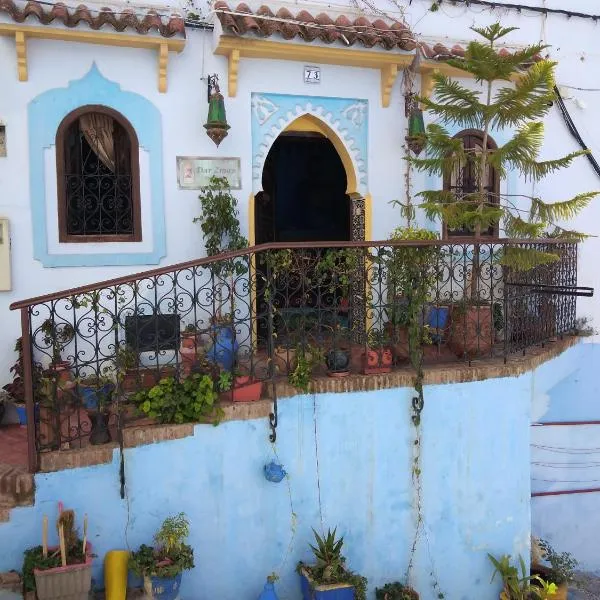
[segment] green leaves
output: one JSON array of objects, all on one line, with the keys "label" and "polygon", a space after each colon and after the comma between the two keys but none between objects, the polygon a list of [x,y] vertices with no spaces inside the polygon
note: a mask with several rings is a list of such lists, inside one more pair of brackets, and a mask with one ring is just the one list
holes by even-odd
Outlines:
[{"label": "green leaves", "polygon": [[[569,200],[548,204],[537,198],[529,198],[531,205],[527,221],[522,215],[528,211],[524,206],[514,204],[510,196],[502,196],[497,181],[510,170],[516,170],[524,180],[538,181],[571,164],[573,160],[586,152],[572,152],[562,157],[538,160],[543,143],[544,128],[541,119],[547,114],[554,99],[554,74],[556,63],[539,57],[545,46],[536,44],[514,51],[498,51],[497,42],[515,30],[497,23],[485,27],[471,28],[484,39],[470,42],[464,56],[447,61],[451,65],[473,76],[479,87],[475,88],[440,74],[434,75],[433,98],[418,98],[436,121],[427,128],[426,154],[421,158],[409,158],[410,163],[418,170],[444,179],[444,189],[426,190],[420,193],[422,201],[420,205],[429,219],[442,219],[450,229],[466,229],[479,234],[504,223],[506,235],[527,238],[545,236],[552,227],[559,237],[572,240],[583,239],[583,234],[564,229],[561,223],[574,217],[590,203],[596,192],[582,193]],[[527,260],[521,252],[506,252],[505,260],[522,268],[555,260],[556,256],[545,253],[536,254],[527,250],[531,254]],[[503,146],[497,147],[490,140],[491,133],[505,129],[517,129],[512,137]],[[454,137],[446,130],[445,125],[466,130]],[[513,82],[496,89],[493,82]]]},{"label": "green leaves", "polygon": [[138,407],[146,416],[157,419],[162,423],[173,423],[178,424],[201,421],[207,418],[213,418],[216,424],[222,413],[221,409],[216,407],[216,402],[218,395],[214,388],[213,378],[205,374],[195,373],[178,382],[174,377],[165,377],[149,390],[138,392],[133,398]]}]

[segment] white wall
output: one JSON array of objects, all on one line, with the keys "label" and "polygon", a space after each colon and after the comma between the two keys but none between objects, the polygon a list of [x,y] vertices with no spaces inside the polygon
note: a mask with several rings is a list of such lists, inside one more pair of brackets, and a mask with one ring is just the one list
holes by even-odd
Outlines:
[{"label": "white wall", "polygon": [[[369,100],[369,190],[373,197],[373,239],[383,239],[400,220],[388,201],[404,198],[403,162],[401,148],[405,124],[399,77],[393,91],[391,106],[382,110],[380,103],[380,80],[378,71],[322,65],[322,84],[313,86],[303,84],[303,63],[241,59],[237,98],[225,97],[230,133],[217,150],[202,128],[207,113],[206,84],[199,79],[203,74],[217,72],[226,93],[226,58],[212,56],[212,34],[188,29],[188,43],[182,55],[170,54],[168,94],[157,93],[157,55],[152,51],[33,40],[28,43],[29,82],[17,82],[14,40],[0,37],[0,73],[4,73],[0,98],[0,119],[7,125],[7,158],[0,159],[0,215],[11,220],[12,244],[13,292],[0,292],[0,384],[9,378],[8,367],[13,360],[12,345],[19,332],[19,315],[7,311],[11,301],[142,270],[138,267],[88,267],[44,269],[32,256],[31,222],[29,206],[27,103],[41,93],[85,76],[94,60],[105,77],[119,83],[124,90],[136,92],[150,99],[162,113],[167,256],[162,265],[200,257],[204,251],[199,227],[191,222],[198,212],[197,192],[177,190],[175,156],[240,156],[243,188],[239,193],[242,227],[247,229],[247,201],[252,189],[251,168],[250,92],[273,92],[291,94],[363,98]],[[501,15],[503,24],[522,27],[510,36],[511,43],[521,44],[544,40],[552,45],[549,52],[558,62],[558,83],[600,89],[600,43],[595,41],[599,29],[592,22],[555,16],[544,17],[511,11],[504,14],[475,8],[453,7],[446,2],[438,12],[429,12],[430,0],[416,0],[407,10],[407,21],[414,24],[417,33],[449,43],[445,38],[451,30],[451,40],[464,40],[475,36],[468,28],[473,24],[488,24]],[[563,200],[578,192],[600,188],[600,182],[584,158],[569,171],[552,177],[535,189],[547,200]],[[600,159],[600,145],[593,142],[600,128],[596,122],[599,109],[594,106],[600,93],[574,92],[588,104],[584,111],[570,101],[566,102],[581,133]],[[577,148],[554,107],[547,121],[547,137],[544,154],[552,157]],[[583,245],[580,262],[580,280],[582,285],[595,285],[599,279],[594,269],[600,242],[594,238]],[[579,218],[574,226],[593,234],[600,233],[600,204],[596,203]],[[580,313],[595,316],[600,323],[600,305],[595,299],[579,301]],[[571,10],[593,10],[593,1],[568,3]],[[423,186],[424,177],[415,175],[415,192]],[[532,185],[518,182],[520,192],[529,193]],[[563,4],[557,0],[547,6]]]}]

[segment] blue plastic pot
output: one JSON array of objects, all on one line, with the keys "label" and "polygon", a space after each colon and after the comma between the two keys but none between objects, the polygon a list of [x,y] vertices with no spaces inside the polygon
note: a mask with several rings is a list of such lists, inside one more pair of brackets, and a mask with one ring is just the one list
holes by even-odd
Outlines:
[{"label": "blue plastic pot", "polygon": [[18,415],[20,424],[22,425],[26,425],[27,423],[27,415],[26,406],[24,405],[15,405],[16,410]]},{"label": "blue plastic pot", "polygon": [[274,588],[274,583],[266,582],[262,591],[257,600],[279,600]]},{"label": "blue plastic pot", "polygon": [[303,574],[301,574],[301,587],[303,600],[354,600],[355,596],[355,592],[354,587],[344,584],[340,584],[336,587],[332,587],[331,585],[324,586],[320,586],[311,581]]},{"label": "blue plastic pot", "polygon": [[151,596],[152,600],[177,600],[179,597],[179,592],[181,585],[182,574],[181,573],[173,578],[162,578],[154,576],[150,577]]},{"label": "blue plastic pot", "polygon": [[282,481],[287,474],[282,465],[273,461],[269,463],[264,465],[264,474],[266,479],[271,482],[278,483]]},{"label": "blue plastic pot", "polygon": [[235,358],[239,345],[235,338],[234,332],[232,326],[214,326],[215,341],[211,348],[207,351],[206,356],[207,360],[218,364],[225,370],[231,371],[233,367]]},{"label": "blue plastic pot", "polygon": [[427,319],[427,324],[432,330],[431,338],[434,343],[439,343],[443,341],[443,333],[448,324],[449,314],[449,307],[445,306],[438,307],[431,307]]},{"label": "blue plastic pot", "polygon": [[86,410],[97,410],[100,403],[101,404],[105,404],[109,402],[115,386],[111,383],[108,383],[99,388],[95,387],[82,385],[79,386],[79,392]]},{"label": "blue plastic pot", "polygon": [[[19,405],[15,404],[15,408],[18,416],[20,425],[27,425],[27,412],[26,405]],[[35,402],[34,409],[34,417],[36,421],[39,421],[39,404]]]}]

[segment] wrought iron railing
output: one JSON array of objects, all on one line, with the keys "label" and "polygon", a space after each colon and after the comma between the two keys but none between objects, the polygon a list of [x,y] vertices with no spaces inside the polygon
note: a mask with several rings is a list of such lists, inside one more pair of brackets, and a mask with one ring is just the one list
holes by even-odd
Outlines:
[{"label": "wrought iron railing", "polygon": [[[426,334],[423,359],[426,363],[502,358],[573,331],[576,317],[576,297],[567,292],[577,285],[577,244],[558,241],[487,240],[477,244],[467,238],[448,241],[390,242],[274,243],[167,267],[14,303],[11,308],[21,310],[24,383],[29,426],[30,467],[36,470],[39,452],[79,447],[121,436],[122,428],[139,422],[139,412],[132,407],[133,395],[171,376],[178,382],[195,373],[208,374],[225,401],[252,383],[275,403],[270,425],[276,426],[276,386],[268,385],[285,378],[301,388],[307,376],[378,373],[407,367],[409,354],[407,327],[411,292],[406,289],[406,274],[421,268],[423,277],[414,279],[415,290],[427,280],[426,300],[417,307],[419,324]],[[555,255],[556,261],[524,270],[514,270],[507,258],[515,249]]]}]

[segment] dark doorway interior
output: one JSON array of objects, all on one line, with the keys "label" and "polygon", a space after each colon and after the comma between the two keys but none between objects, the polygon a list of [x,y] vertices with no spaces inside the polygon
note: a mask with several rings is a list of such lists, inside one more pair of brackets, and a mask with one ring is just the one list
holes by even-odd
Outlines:
[{"label": "dark doorway interior", "polygon": [[[285,242],[346,241],[351,240],[351,221],[350,198],[346,193],[347,185],[346,173],[342,162],[333,144],[325,137],[319,134],[283,133],[274,143],[265,162],[262,181],[263,189],[255,198],[255,229],[256,243]],[[312,321],[320,319],[318,303],[323,303],[330,307],[333,319],[334,307],[339,301],[331,289],[313,288],[310,292],[299,290],[297,285],[287,288],[287,277],[283,276],[271,282],[278,292],[270,294],[276,303],[283,303],[273,324],[279,344],[289,343],[293,346],[298,333]],[[264,290],[258,290],[258,341],[263,344],[273,337],[269,332]],[[326,250],[308,248],[302,252],[313,257],[311,264],[316,265],[319,258]],[[266,266],[263,259],[259,254],[256,265],[258,272],[266,279]],[[308,280],[314,280],[310,273],[303,273]]]},{"label": "dark doorway interior", "polygon": [[272,241],[302,242],[315,241],[338,241],[350,239],[350,203],[346,191],[347,182],[344,166],[332,143],[322,135],[313,134],[283,133],[274,143],[265,162],[263,173],[263,191],[256,197],[256,244]]}]

